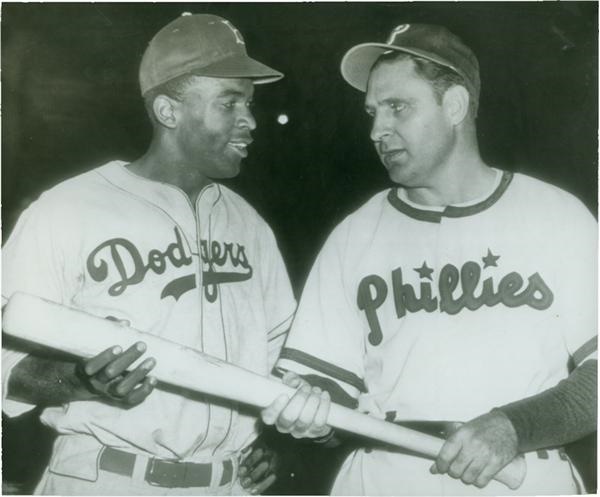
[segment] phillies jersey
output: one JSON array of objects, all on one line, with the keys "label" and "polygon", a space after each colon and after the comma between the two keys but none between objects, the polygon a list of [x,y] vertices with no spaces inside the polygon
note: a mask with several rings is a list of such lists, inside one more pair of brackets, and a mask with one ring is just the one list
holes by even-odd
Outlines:
[{"label": "phillies jersey", "polygon": [[[596,278],[597,236],[595,220],[576,198],[559,189],[528,176],[496,170],[496,180],[492,190],[473,202],[441,208],[425,207],[411,202],[402,188],[394,188],[378,194],[337,226],[324,245],[312,269],[278,367],[302,374],[319,375],[335,381],[358,402],[359,410],[388,421],[413,420],[467,421],[496,407],[542,392],[568,376],[570,360],[576,365],[596,355]],[[363,472],[364,468],[352,468],[356,477]],[[398,482],[386,491],[399,492]],[[370,493],[368,484],[362,491]]]},{"label": "phillies jersey", "polygon": [[[295,303],[286,270],[271,229],[247,202],[223,185],[211,184],[202,190],[194,206],[183,191],[171,185],[145,179],[129,172],[124,162],[115,161],[66,181],[46,192],[24,212],[4,249],[3,295],[7,297],[19,290],[100,316],[129,320],[131,326],[195,349],[263,375],[268,375],[277,357],[291,321]],[[256,417],[238,412],[232,403],[211,403],[206,397],[158,388],[139,406],[126,410],[97,401],[79,401],[43,410],[42,421],[62,434],[91,434],[90,445],[101,444],[168,459],[203,461],[232,456],[256,437]],[[13,366],[24,354],[6,349],[2,354],[5,383]],[[13,416],[33,407],[4,398],[4,411]],[[73,437],[74,444],[81,445],[82,437]],[[72,447],[73,454],[86,448]]]}]

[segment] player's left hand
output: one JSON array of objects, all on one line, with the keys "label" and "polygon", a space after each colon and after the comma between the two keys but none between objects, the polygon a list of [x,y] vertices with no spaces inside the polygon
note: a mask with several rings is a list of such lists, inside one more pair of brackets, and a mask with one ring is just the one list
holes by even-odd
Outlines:
[{"label": "player's left hand", "polygon": [[502,413],[497,410],[478,417],[464,424],[447,439],[430,470],[433,474],[447,474],[454,478],[462,480],[466,484],[472,484],[480,488],[485,487],[496,474],[518,455],[518,441],[516,432],[510,420]]},{"label": "player's left hand", "polygon": [[240,463],[239,474],[240,484],[251,494],[256,495],[261,494],[275,482],[277,477],[276,474],[279,467],[280,461],[278,454],[273,450],[267,447],[264,442],[259,439],[242,451],[243,457]]}]

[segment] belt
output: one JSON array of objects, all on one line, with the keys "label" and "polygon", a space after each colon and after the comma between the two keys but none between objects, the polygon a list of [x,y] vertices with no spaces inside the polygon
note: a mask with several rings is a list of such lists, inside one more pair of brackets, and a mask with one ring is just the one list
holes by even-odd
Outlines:
[{"label": "belt", "polygon": [[[459,422],[445,421],[435,421],[412,420],[408,421],[390,421],[394,424],[423,433],[440,438],[444,439],[451,435],[455,430],[463,424]],[[378,442],[364,448],[366,453],[370,453],[374,449],[382,449],[391,452],[400,453],[410,455],[417,457],[426,457],[417,452],[382,442]]]},{"label": "belt", "polygon": [[464,423],[451,421],[433,421],[412,420],[408,421],[395,421],[392,423],[436,437],[446,439]]},{"label": "belt", "polygon": [[107,446],[101,453],[99,461],[99,469],[129,477],[133,476],[136,458],[141,457],[148,459],[143,479],[151,485],[162,487],[171,488],[210,487],[214,467],[222,464],[222,474],[219,486],[225,485],[232,481],[233,471],[233,464],[231,460],[213,463],[197,463],[173,461],[154,458],[147,458],[113,448]]}]

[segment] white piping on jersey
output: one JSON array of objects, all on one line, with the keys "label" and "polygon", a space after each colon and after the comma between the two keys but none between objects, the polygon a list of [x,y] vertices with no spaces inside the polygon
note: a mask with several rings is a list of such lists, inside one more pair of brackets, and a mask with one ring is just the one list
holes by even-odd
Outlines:
[{"label": "white piping on jersey", "polygon": [[[223,317],[222,298],[219,298],[219,312],[221,323],[221,328],[223,337],[225,354],[225,361],[228,361],[229,357],[228,345],[225,325]],[[212,246],[212,226],[213,208],[221,198],[222,194],[218,184],[215,183],[216,187],[218,190],[218,195],[212,205],[208,220],[209,227],[208,228],[208,245]],[[217,444],[215,444],[213,451],[213,456],[218,449],[222,446],[227,439],[231,429],[233,418],[233,409],[228,409],[228,427],[221,441]],[[204,190],[203,188],[196,201],[196,205],[197,205]],[[209,409],[210,411],[210,404],[208,404]]]},{"label": "white piping on jersey", "polygon": [[[197,210],[187,194],[180,188],[172,184],[146,178],[133,173],[126,167],[126,163],[122,163],[120,170],[133,178],[137,181],[147,182],[153,184],[159,184],[169,189],[174,190],[183,196],[193,215],[195,223],[196,233],[196,247],[198,258],[198,263],[195,268],[196,276],[198,282],[196,290],[199,292],[199,297],[201,309],[200,332],[200,348],[203,353],[204,351],[203,322],[204,322],[204,306],[202,268],[202,253],[200,245],[201,237],[201,233],[200,220],[197,214]],[[180,227],[182,234],[186,232],[180,224],[166,211],[160,206],[152,202],[143,196],[122,187],[110,178],[99,172],[102,177],[112,185],[122,191],[143,201],[164,213],[176,226]],[[203,433],[195,442],[195,447],[190,450],[192,454],[197,452],[201,448],[209,434],[211,421],[211,412],[210,403],[207,403],[208,410]],[[204,187],[200,192],[196,200],[196,205],[205,191],[214,185],[211,184]],[[183,237],[189,247],[191,242],[184,234]],[[221,198],[220,191],[217,200]]]},{"label": "white piping on jersey", "polygon": [[[125,167],[127,163],[122,162],[119,169],[136,180],[153,184],[157,184],[178,192],[183,196],[193,215],[195,223],[196,239],[196,249],[199,262],[196,267],[197,289],[199,294],[201,309],[200,338],[200,351],[205,352],[204,331],[205,301],[203,289],[202,256],[201,242],[202,238],[202,227],[198,207],[204,194],[211,188],[216,188],[217,193],[216,197],[212,203],[208,217],[208,245],[212,244],[212,227],[213,209],[224,196],[218,183],[212,183],[201,189],[194,204],[182,189],[175,185],[139,176]],[[178,221],[172,218],[167,211],[147,198],[127,189],[122,188],[118,183],[114,183],[110,178],[101,173],[102,177],[114,186],[130,195],[140,199],[149,205],[159,210],[172,220],[174,224],[180,228],[183,235],[185,231]],[[212,417],[211,403],[207,402],[207,416],[203,433],[194,443],[194,447],[188,452],[194,454],[203,449],[203,445],[211,433]],[[222,304],[222,299],[219,299],[219,313],[221,321],[221,328],[225,354],[225,360],[229,360],[229,345],[227,339]],[[226,442],[230,434],[233,423],[233,409],[228,409],[228,421],[227,428],[223,437],[214,447],[213,454]],[[191,252],[194,253],[186,236],[182,236]]]}]

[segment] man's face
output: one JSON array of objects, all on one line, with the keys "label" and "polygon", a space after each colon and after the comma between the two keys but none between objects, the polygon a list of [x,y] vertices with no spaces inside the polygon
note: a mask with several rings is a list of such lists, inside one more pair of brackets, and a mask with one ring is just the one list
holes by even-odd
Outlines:
[{"label": "man's face", "polygon": [[193,84],[186,89],[182,102],[178,104],[177,139],[178,151],[185,166],[196,168],[206,177],[210,179],[232,178],[239,173],[241,160],[247,156],[247,146],[252,142],[251,133],[256,127],[256,122],[250,110],[254,89],[252,82],[246,79],[195,77]]},{"label": "man's face", "polygon": [[413,188],[425,188],[435,185],[436,173],[441,170],[452,149],[454,138],[453,128],[449,122],[442,106],[436,99],[433,89],[430,84],[415,72],[413,61],[408,58],[379,64],[370,75],[365,103],[366,111],[373,119],[371,137],[378,153],[392,181]]}]

